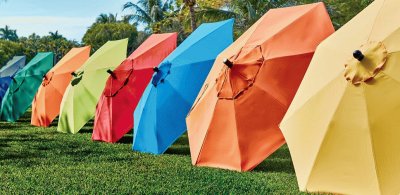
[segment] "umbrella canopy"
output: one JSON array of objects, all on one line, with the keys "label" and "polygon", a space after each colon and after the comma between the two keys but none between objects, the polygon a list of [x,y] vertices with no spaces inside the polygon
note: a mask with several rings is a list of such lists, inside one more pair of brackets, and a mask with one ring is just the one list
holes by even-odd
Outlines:
[{"label": "umbrella canopy", "polygon": [[335,31],[323,3],[312,4],[271,10],[261,18],[230,47],[219,55],[192,109],[187,118],[188,132],[192,161],[193,165],[214,167],[241,171],[247,171],[252,169],[285,143],[283,136],[278,126],[286,111],[301,81],[318,44]]},{"label": "umbrella canopy", "polygon": [[0,105],[1,103],[3,98],[15,74],[25,66],[26,58],[25,56],[15,56],[14,58],[9,61],[8,61],[6,65],[0,69]]},{"label": "umbrella canopy", "polygon": [[133,128],[133,119],[132,114],[153,74],[153,67],[155,67],[176,48],[177,42],[177,33],[169,33],[165,34],[153,34],[137,49],[116,69],[112,72],[110,72],[111,76],[109,77],[104,90],[97,106],[93,132],[92,137],[93,140],[101,140],[107,142],[116,142],[120,139]]},{"label": "umbrella canopy", "polygon": [[108,70],[114,70],[126,58],[128,39],[122,39],[124,40],[113,41],[109,41],[94,53],[77,71],[72,73],[73,77],[64,94],[61,104],[59,120],[57,131],[61,132],[68,133],[76,133],[90,120],[94,117],[97,103],[105,86],[108,76],[109,78]]},{"label": "umbrella canopy", "polygon": [[54,55],[50,51],[45,53],[38,53],[24,68],[17,72],[13,78],[11,83],[3,99],[1,108],[0,110],[1,120],[12,122],[14,122],[20,118],[26,111],[31,105],[33,99],[35,95],[45,74],[52,68],[53,64],[53,59]]},{"label": "umbrella canopy", "polygon": [[7,64],[0,69],[0,77],[10,77],[14,75],[25,66],[26,57],[24,56],[14,56],[11,60],[7,62]]},{"label": "umbrella canopy", "polygon": [[75,71],[82,66],[89,57],[90,53],[90,47],[84,47],[80,48],[74,48],[69,51],[45,76],[33,101],[32,105],[32,109],[31,124],[35,126],[40,126],[45,127],[49,126],[52,121],[57,117],[60,111],[60,106],[62,98],[66,89],[70,82],[72,77],[71,73]]},{"label": "umbrella canopy", "polygon": [[281,125],[291,153],[300,189],[306,191],[330,192],[341,194],[400,194],[400,144],[399,140],[400,136],[400,100],[400,20],[400,2],[396,0],[375,0],[373,3],[319,46],[296,96]]},{"label": "umbrella canopy", "polygon": [[203,24],[195,31],[170,55],[157,68],[151,82],[147,87],[134,113],[134,135],[133,150],[158,154],[164,153],[170,145],[186,131],[185,118],[203,83],[217,55],[233,42],[232,34],[233,26],[233,19],[222,22]]}]

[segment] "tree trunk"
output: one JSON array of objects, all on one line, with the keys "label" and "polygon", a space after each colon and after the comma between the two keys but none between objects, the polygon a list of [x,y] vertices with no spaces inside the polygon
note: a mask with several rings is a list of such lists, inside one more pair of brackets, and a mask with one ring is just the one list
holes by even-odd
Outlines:
[{"label": "tree trunk", "polygon": [[195,11],[194,7],[196,4],[196,0],[185,0],[185,4],[189,7],[191,22],[191,27],[192,33],[197,27],[195,15]]}]

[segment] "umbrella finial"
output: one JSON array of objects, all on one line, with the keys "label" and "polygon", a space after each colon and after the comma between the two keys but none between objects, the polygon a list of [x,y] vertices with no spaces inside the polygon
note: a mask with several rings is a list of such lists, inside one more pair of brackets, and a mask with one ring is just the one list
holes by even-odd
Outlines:
[{"label": "umbrella finial", "polygon": [[225,58],[223,61],[224,64],[230,68],[234,67],[233,66],[233,63],[229,60]]},{"label": "umbrella finial", "polygon": [[109,73],[115,80],[116,76],[115,73],[111,70],[109,69],[108,68],[107,73]]},{"label": "umbrella finial", "polygon": [[353,57],[357,59],[358,61],[362,61],[363,60],[365,56],[363,54],[360,50],[357,50],[353,52]]},{"label": "umbrella finial", "polygon": [[153,67],[153,71],[155,72],[159,72],[159,68],[157,67]]},{"label": "umbrella finial", "polygon": [[74,72],[72,72],[71,75],[77,77],[77,74]]}]

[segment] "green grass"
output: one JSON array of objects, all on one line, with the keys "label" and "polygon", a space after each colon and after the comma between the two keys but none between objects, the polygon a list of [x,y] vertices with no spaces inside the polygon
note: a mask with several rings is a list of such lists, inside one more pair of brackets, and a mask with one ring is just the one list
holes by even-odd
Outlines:
[{"label": "green grass", "polygon": [[169,194],[174,193],[185,194],[189,193],[194,194],[202,193],[215,194],[301,194],[298,189],[293,167],[287,146],[283,147],[251,172],[241,173],[232,171],[192,166],[190,158],[187,136],[183,136],[163,155],[144,154],[132,151],[132,135],[126,135],[120,143],[112,144],[91,141],[91,126],[90,122],[80,133],[74,135],[57,133],[55,123],[49,128],[38,128],[30,126],[29,112],[18,123],[0,123],[0,194],[24,193],[29,194],[35,193],[70,194],[129,194],[146,193]]}]

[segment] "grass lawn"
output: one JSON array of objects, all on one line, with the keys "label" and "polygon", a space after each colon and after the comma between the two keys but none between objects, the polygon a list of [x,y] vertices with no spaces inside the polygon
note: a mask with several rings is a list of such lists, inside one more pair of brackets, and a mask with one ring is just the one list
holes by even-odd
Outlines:
[{"label": "grass lawn", "polygon": [[298,190],[295,174],[287,146],[283,147],[251,172],[242,173],[211,168],[195,167],[191,165],[190,153],[186,134],[181,138],[163,155],[156,156],[132,151],[132,135],[127,135],[119,144],[111,144],[91,141],[91,132],[92,124],[88,124],[81,132],[75,135],[57,133],[55,123],[49,128],[37,128],[30,126],[30,113],[28,113],[17,123],[0,123],[0,194],[24,193],[29,194],[35,193],[70,194],[126,194],[149,193],[168,194],[175,193],[184,194],[191,193],[226,194],[230,193],[237,194],[301,194]]}]

